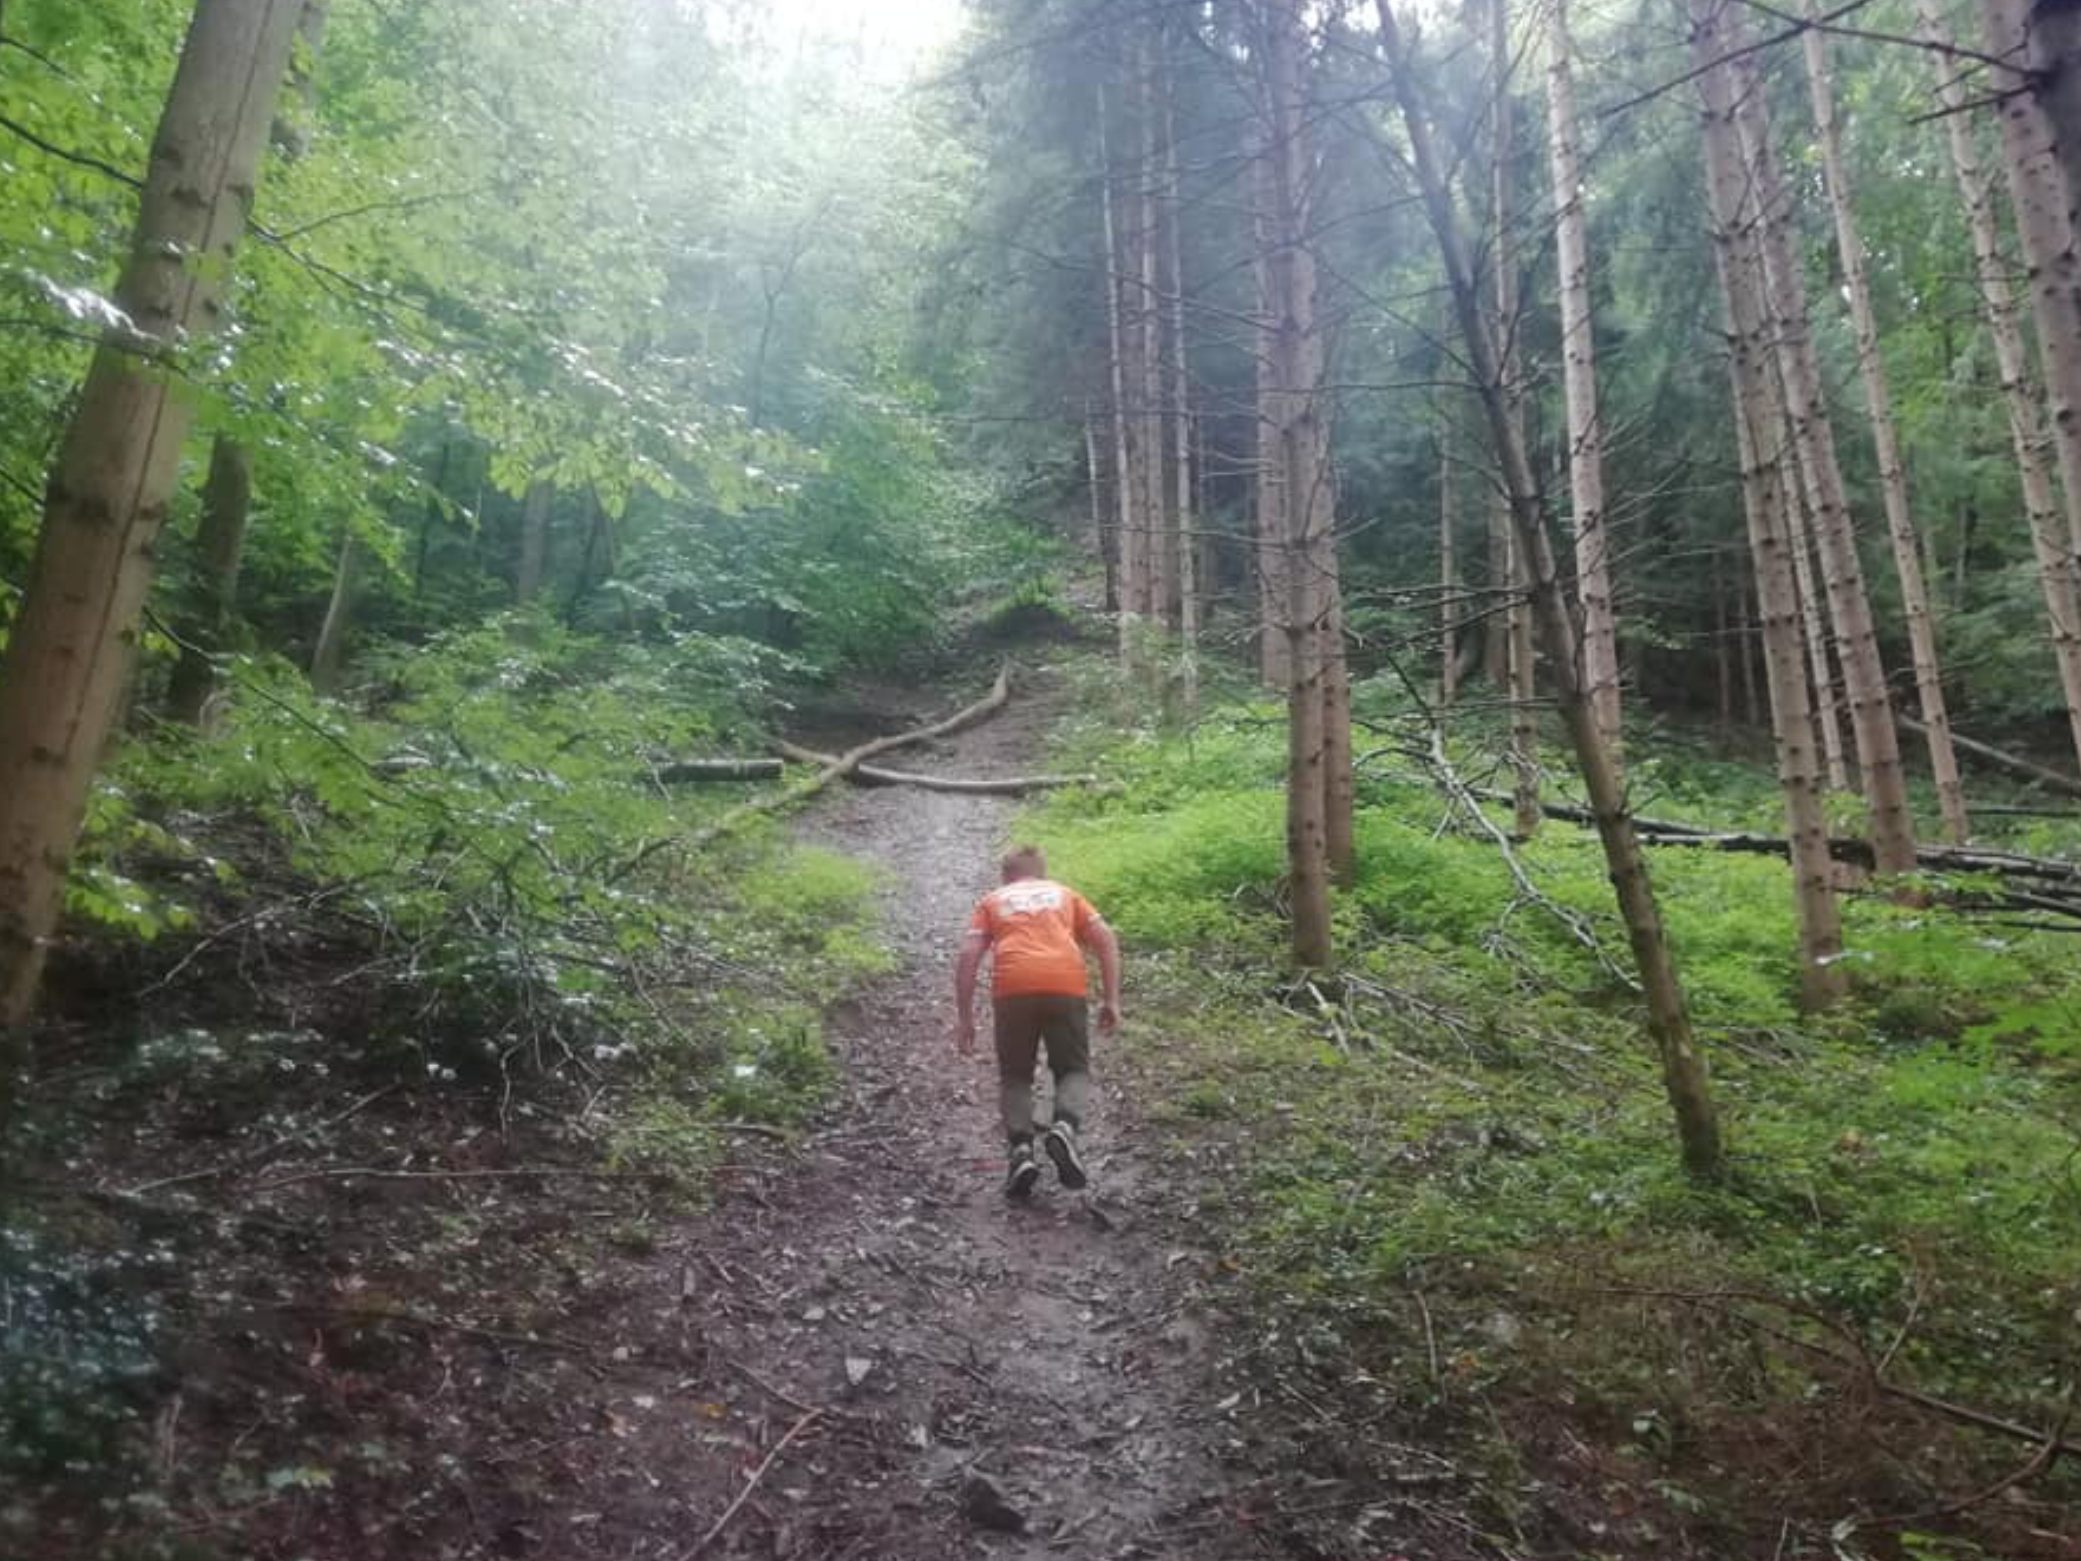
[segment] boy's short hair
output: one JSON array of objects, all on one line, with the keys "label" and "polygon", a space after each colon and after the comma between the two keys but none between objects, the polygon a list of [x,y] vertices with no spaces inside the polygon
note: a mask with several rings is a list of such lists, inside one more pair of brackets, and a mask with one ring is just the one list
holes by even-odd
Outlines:
[{"label": "boy's short hair", "polygon": [[1001,876],[1007,882],[1022,878],[1037,878],[1046,876],[1047,866],[1044,854],[1039,847],[1029,844],[1015,846],[1001,859]]}]

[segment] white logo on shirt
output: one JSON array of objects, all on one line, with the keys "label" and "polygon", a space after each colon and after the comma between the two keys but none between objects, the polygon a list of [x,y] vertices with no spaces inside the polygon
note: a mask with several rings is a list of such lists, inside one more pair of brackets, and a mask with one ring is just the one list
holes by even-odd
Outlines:
[{"label": "white logo on shirt", "polygon": [[998,904],[1004,913],[1017,916],[1029,916],[1061,909],[1065,903],[1065,894],[1060,886],[1050,883],[1029,883],[1009,886],[998,892]]}]

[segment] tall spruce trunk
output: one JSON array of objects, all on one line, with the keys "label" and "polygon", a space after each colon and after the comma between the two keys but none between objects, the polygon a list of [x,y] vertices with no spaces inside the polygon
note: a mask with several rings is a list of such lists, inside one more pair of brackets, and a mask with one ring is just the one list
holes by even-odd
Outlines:
[{"label": "tall spruce trunk", "polygon": [[1831,658],[1825,600],[1818,589],[1814,560],[1814,546],[1803,494],[1790,461],[1771,468],[1772,478],[1784,488],[1779,500],[1784,509],[1798,605],[1811,680],[1811,707],[1821,746],[1827,788],[1842,794],[1853,790],[1840,718],[1841,700],[1838,681]]},{"label": "tall spruce trunk", "polygon": [[1273,135],[1267,126],[1251,133],[1253,272],[1257,295],[1256,325],[1253,332],[1255,401],[1253,482],[1254,548],[1260,675],[1267,687],[1285,690],[1290,684],[1292,639],[1288,617],[1290,564],[1286,531],[1287,487],[1284,442],[1276,417],[1280,386],[1278,315],[1282,306],[1273,269],[1273,212],[1277,197],[1272,167]]},{"label": "tall spruce trunk", "polygon": [[310,662],[309,675],[313,687],[318,693],[331,694],[338,689],[344,664],[346,640],[351,624],[363,566],[361,545],[351,531],[344,534],[337,554],[333,583]]},{"label": "tall spruce trunk", "polygon": [[2026,74],[2026,26],[2030,0],[1981,0],[1985,51],[1992,56],[2017,63],[2013,70],[1995,71],[1990,86],[1997,95],[2004,161],[2037,331],[2058,470],[2068,498],[2069,549],[2081,555],[2081,258],[2050,124]]},{"label": "tall spruce trunk", "polygon": [[1459,621],[1457,541],[1457,518],[1450,421],[1441,418],[1437,442],[1439,483],[1440,621],[1441,646],[1438,697],[1441,719],[1457,700],[1459,676],[1458,655]]},{"label": "tall spruce trunk", "polygon": [[2081,4],[2075,0],[2030,0],[2028,7],[2028,66],[2032,73],[2032,91],[2054,133],[2054,146],[2066,189],[2069,218],[2081,229]]},{"label": "tall spruce trunk", "polygon": [[1954,844],[1965,844],[1971,832],[1962,779],[1953,744],[1934,621],[1922,565],[1921,542],[1914,521],[1863,248],[1850,195],[1831,78],[1826,35],[1817,27],[1801,35],[1812,110],[1821,147],[1825,179],[1857,347],[1858,368],[1866,399],[1891,550],[1901,593],[1922,722],[1945,833]]},{"label": "tall spruce trunk", "polygon": [[528,485],[523,499],[518,554],[515,578],[515,600],[522,604],[530,602],[541,590],[545,575],[554,487],[545,480],[537,479]]},{"label": "tall spruce trunk", "polygon": [[[1519,279],[1514,248],[1516,211],[1515,107],[1510,87],[1511,52],[1508,23],[1508,0],[1490,0],[1493,136],[1492,164],[1494,242],[1492,256],[1496,322],[1493,335],[1499,347],[1503,399],[1520,445],[1525,444],[1525,418],[1519,328]],[[1508,597],[1503,620],[1515,829],[1518,838],[1530,839],[1543,823],[1537,752],[1535,653],[1529,592],[1529,566],[1521,540],[1515,536],[1510,520],[1511,498],[1500,489],[1492,497],[1493,528],[1501,530]]]},{"label": "tall spruce trunk", "polygon": [[1717,26],[1725,0],[1694,0],[1693,52],[1703,71],[1699,79],[1709,207],[1730,348],[1730,377],[1742,471],[1742,493],[1762,625],[1773,734],[1785,812],[1800,933],[1799,962],[1802,1005],[1811,1010],[1830,1006],[1845,994],[1841,934],[1815,736],[1794,563],[1793,489],[1786,472],[1786,423],[1771,362],[1772,315],[1767,305],[1754,205],[1735,122],[1735,86],[1731,69],[1717,62],[1725,47]]},{"label": "tall spruce trunk", "polygon": [[182,618],[180,655],[170,678],[166,700],[169,719],[201,727],[216,687],[216,662],[227,648],[250,510],[252,487],[250,457],[241,441],[222,433],[212,443],[196,537],[193,593]]},{"label": "tall spruce trunk", "polygon": [[1137,285],[1136,331],[1142,491],[1146,528],[1136,586],[1135,610],[1148,628],[1161,631],[1168,623],[1169,597],[1174,573],[1172,491],[1167,477],[1170,453],[1165,400],[1163,288],[1161,270],[1163,212],[1158,198],[1159,142],[1154,47],[1146,36],[1136,49],[1139,147],[1135,184]]},{"label": "tall spruce trunk", "polygon": [[1167,32],[1163,36],[1161,86],[1165,244],[1167,355],[1167,410],[1170,421],[1170,468],[1173,491],[1170,528],[1178,634],[1178,681],[1183,708],[1189,713],[1197,707],[1199,672],[1197,663],[1201,588],[1198,569],[1192,440],[1193,428],[1190,364],[1187,343],[1180,173],[1177,145],[1175,80]]},{"label": "tall spruce trunk", "polygon": [[1275,392],[1269,423],[1277,430],[1283,479],[1289,724],[1287,792],[1288,859],[1293,958],[1304,967],[1325,967],[1333,960],[1328,891],[1334,871],[1332,807],[1337,747],[1331,733],[1332,704],[1327,688],[1334,577],[1326,567],[1333,545],[1326,428],[1322,414],[1323,355],[1316,312],[1316,274],[1307,218],[1310,163],[1303,98],[1306,0],[1270,0],[1265,12],[1264,81],[1269,175],[1263,186],[1271,197],[1266,265],[1273,316]]},{"label": "tall spruce trunk", "polygon": [[1103,447],[1096,408],[1087,400],[1084,422],[1084,434],[1091,521],[1091,543],[1095,555],[1101,563],[1104,576],[1104,606],[1109,613],[1118,610],[1118,577],[1113,524],[1108,519],[1108,499],[1105,481]]},{"label": "tall spruce trunk", "polygon": [[1134,600],[1143,524],[1137,480],[1136,433],[1129,406],[1130,366],[1130,330],[1124,293],[1129,273],[1129,256],[1120,218],[1117,179],[1108,129],[1110,96],[1101,85],[1099,90],[1098,134],[1101,164],[1102,225],[1105,250],[1103,273],[1106,295],[1111,420],[1114,446],[1116,612],[1120,653],[1124,661],[1132,656],[1136,642]]},{"label": "tall spruce trunk", "polygon": [[[1875,864],[1883,874],[1910,873],[1916,869],[1914,831],[1888,686],[1810,326],[1804,277],[1791,231],[1791,202],[1783,184],[1761,84],[1755,77],[1752,56],[1735,63],[1735,116],[1742,151],[1757,192],[1759,241],[1785,405],[1794,436],[1795,453],[1821,555],[1823,579],[1847,689]],[[1735,14],[1722,11],[1718,29],[1729,48],[1738,49],[1746,42]]]},{"label": "tall spruce trunk", "polygon": [[1583,680],[1603,732],[1615,755],[1622,752],[1621,695],[1603,463],[1603,430],[1599,408],[1589,250],[1566,0],[1551,0],[1548,75],[1548,97],[1564,386],[1568,426],[1568,461],[1579,597],[1583,624]]},{"label": "tall spruce trunk", "polygon": [[[1984,316],[1993,345],[2071,738],[2081,764],[2081,573],[2069,537],[2081,534],[2081,489],[2069,489],[2065,519],[2047,460],[2048,436],[2029,369],[2026,345],[2007,260],[2002,251],[1994,194],[1975,147],[1965,89],[1952,65],[1939,54],[1933,57],[1939,103],[1944,111],[1953,165],[1970,229]],[[1918,13],[1924,35],[1940,45],[1950,40],[1932,5],[1923,0]]]},{"label": "tall spruce trunk", "polygon": [[[1998,77],[2003,158],[2023,256],[2049,411],[2049,432],[2065,498],[2067,533],[2059,548],[2077,602],[2081,602],[2081,459],[2081,254],[2077,254],[2074,224],[2064,205],[2064,188],[2052,156],[2051,129],[2025,77]],[[2010,60],[2022,58],[2024,0],[1981,0],[1986,51]],[[2054,608],[2055,642],[2067,601]],[[2064,621],[2081,625],[2081,604]],[[2081,721],[2069,710],[2081,749]]]},{"label": "tall spruce trunk", "polygon": [[[199,0],[151,150],[131,249],[114,297],[128,324],[98,348],[50,476],[35,560],[0,670],[0,1027],[14,1037],[31,1009],[96,765],[109,736],[134,653],[136,628],[153,573],[153,549],[167,512],[192,414],[191,398],[167,361],[185,344],[214,333],[255,190],[276,97],[287,68],[301,7],[290,0]],[[12,1040],[0,1045],[0,1116],[10,1102],[21,1055]]]},{"label": "tall spruce trunk", "polygon": [[1575,752],[1639,975],[1648,1027],[1660,1061],[1685,1166],[1695,1177],[1715,1177],[1724,1163],[1719,1131],[1704,1060],[1695,1043],[1681,986],[1618,767],[1602,737],[1580,678],[1575,632],[1547,535],[1528,455],[1509,414],[1499,346],[1491,339],[1467,242],[1433,143],[1419,88],[1389,0],[1377,0],[1382,42],[1409,144],[1418,189],[1438,241],[1461,332],[1485,416],[1502,459],[1501,478],[1510,497],[1512,528],[1531,565],[1533,603],[1545,643],[1561,717]]}]

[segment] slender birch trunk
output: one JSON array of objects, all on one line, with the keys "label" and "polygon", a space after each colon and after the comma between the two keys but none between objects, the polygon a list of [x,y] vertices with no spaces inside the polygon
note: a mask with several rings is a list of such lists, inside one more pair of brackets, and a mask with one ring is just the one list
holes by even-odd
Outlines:
[{"label": "slender birch trunk", "polygon": [[[136,627],[153,574],[153,551],[175,483],[193,406],[179,378],[161,363],[184,344],[214,333],[259,176],[261,157],[302,7],[290,0],[199,0],[152,147],[131,248],[114,298],[127,322],[97,350],[50,477],[36,557],[0,670],[0,1030],[14,1034],[30,1012],[96,766],[112,727],[134,652]],[[0,1116],[11,1099],[19,1048],[0,1039]]]},{"label": "slender birch trunk", "polygon": [[1415,178],[1439,245],[1481,404],[1502,460],[1502,478],[1510,499],[1512,528],[1531,566],[1532,595],[1564,724],[1576,753],[1621,914],[1638,968],[1649,1031],[1657,1049],[1686,1167],[1696,1177],[1715,1177],[1723,1166],[1720,1136],[1704,1060],[1697,1047],[1648,868],[1631,818],[1625,786],[1581,685],[1575,631],[1547,538],[1529,460],[1507,405],[1504,368],[1480,303],[1479,284],[1442,166],[1433,149],[1430,127],[1390,0],[1377,0],[1380,31],[1395,96],[1406,128]]},{"label": "slender birch trunk", "polygon": [[2054,134],[2053,145],[2067,191],[2067,208],[2070,220],[2081,230],[2081,8],[2072,0],[2029,0],[2027,26],[2033,94]]},{"label": "slender birch trunk", "polygon": [[[1916,866],[1914,834],[1890,697],[1810,327],[1804,278],[1791,233],[1790,201],[1783,184],[1765,101],[1751,58],[1744,58],[1735,65],[1735,115],[1741,146],[1759,197],[1758,229],[1766,291],[1776,323],[1774,336],[1786,409],[1823,563],[1823,576],[1847,688],[1876,867],[1883,875],[1913,872]],[[1746,40],[1735,15],[1719,14],[1720,34],[1732,49]]]},{"label": "slender birch trunk", "polygon": [[[1520,445],[1524,443],[1524,406],[1519,345],[1519,282],[1513,245],[1516,207],[1515,116],[1509,78],[1511,59],[1507,0],[1490,0],[1494,143],[1491,170],[1493,182],[1495,336],[1501,350],[1502,393]],[[1535,662],[1531,611],[1527,599],[1528,565],[1522,544],[1511,529],[1509,494],[1494,494],[1492,527],[1502,531],[1509,606],[1504,615],[1506,688],[1508,697],[1515,831],[1520,839],[1531,839],[1543,822],[1538,773]]]},{"label": "slender birch trunk", "polygon": [[1824,174],[1857,346],[1858,367],[1867,405],[1890,544],[1902,598],[1918,701],[1945,834],[1955,844],[1965,844],[1971,832],[1963,785],[1953,743],[1935,629],[1880,342],[1863,248],[1852,205],[1831,78],[1826,35],[1811,27],[1801,35],[1811,103],[1822,153]]},{"label": "slender birch trunk", "polygon": [[[2000,238],[1994,193],[1974,142],[1965,89],[1954,68],[1939,54],[1934,59],[1939,104],[1944,110],[1953,165],[1971,233],[1984,317],[1992,340],[2071,737],[2081,762],[2081,572],[2070,537],[2081,536],[2081,489],[2069,488],[2065,520],[2047,461],[2048,436],[2030,372],[2022,324]],[[1923,0],[1917,10],[1925,38],[1948,44],[1948,36],[1932,5]]]},{"label": "slender birch trunk", "polygon": [[1615,755],[1622,752],[1621,696],[1603,466],[1603,434],[1598,395],[1589,249],[1566,0],[1551,0],[1548,76],[1552,179],[1556,209],[1556,243],[1564,381],[1568,423],[1568,459],[1579,595],[1583,622],[1583,678],[1601,727]]}]

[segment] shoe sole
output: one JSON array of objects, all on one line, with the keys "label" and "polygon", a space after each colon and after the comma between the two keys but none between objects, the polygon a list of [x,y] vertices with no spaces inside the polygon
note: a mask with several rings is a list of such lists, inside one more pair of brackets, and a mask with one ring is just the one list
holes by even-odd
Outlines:
[{"label": "shoe sole", "polygon": [[1064,1187],[1073,1190],[1081,1190],[1089,1185],[1089,1177],[1072,1144],[1062,1136],[1050,1133],[1044,1141],[1046,1151],[1053,1162]]},{"label": "shoe sole", "polygon": [[1039,1179],[1042,1170],[1037,1160],[1028,1160],[1013,1170],[1006,1183],[1005,1194],[1010,1199],[1024,1199],[1030,1195]]}]

